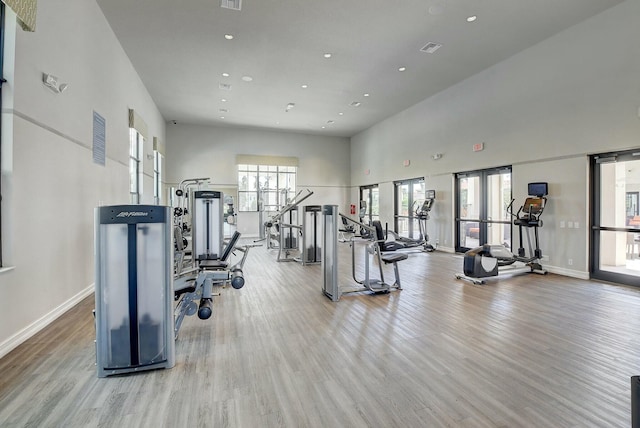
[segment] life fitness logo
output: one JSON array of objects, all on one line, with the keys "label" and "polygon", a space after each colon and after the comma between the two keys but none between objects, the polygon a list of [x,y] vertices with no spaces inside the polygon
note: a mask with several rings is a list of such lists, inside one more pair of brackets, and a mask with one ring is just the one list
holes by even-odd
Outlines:
[{"label": "life fitness logo", "polygon": [[134,212],[123,212],[119,213],[116,217],[122,217],[126,218],[133,217],[145,217],[149,215],[149,213],[147,212],[138,212],[132,211]]}]

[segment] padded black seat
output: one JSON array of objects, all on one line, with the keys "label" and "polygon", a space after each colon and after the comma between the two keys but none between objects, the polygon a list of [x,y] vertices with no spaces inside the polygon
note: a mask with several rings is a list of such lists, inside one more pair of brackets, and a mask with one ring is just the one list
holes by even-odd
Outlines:
[{"label": "padded black seat", "polygon": [[394,269],[395,282],[392,286],[398,289],[402,289],[400,278],[399,268],[397,263],[403,260],[409,259],[407,253],[395,252],[393,253],[380,253],[380,260],[386,264],[392,264]]},{"label": "padded black seat", "polygon": [[199,268],[205,270],[210,270],[225,269],[230,265],[227,261],[237,242],[241,235],[239,232],[235,231],[230,240],[227,244],[220,258],[210,259],[203,259],[199,260]]},{"label": "padded black seat", "polygon": [[228,263],[224,261],[220,260],[201,260],[198,265],[200,269],[210,270],[213,269],[225,269],[228,267]]},{"label": "padded black seat", "polygon": [[406,253],[393,253],[391,254],[385,254],[381,255],[381,258],[383,262],[387,264],[396,263],[400,261],[405,260],[409,257]]}]

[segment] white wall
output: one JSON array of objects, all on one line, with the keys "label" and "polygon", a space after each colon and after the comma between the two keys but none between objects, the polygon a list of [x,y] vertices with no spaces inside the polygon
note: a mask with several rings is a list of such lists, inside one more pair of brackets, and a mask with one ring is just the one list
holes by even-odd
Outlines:
[{"label": "white wall", "polygon": [[[332,204],[339,205],[341,210],[345,210],[348,202],[350,175],[350,156],[349,139],[341,138],[247,129],[167,124],[167,166],[171,173],[167,177],[167,183],[179,183],[182,179],[201,177],[210,177],[213,188],[237,188],[237,176],[236,155],[290,156],[299,158],[297,178],[297,190],[308,189],[315,193],[301,205],[315,205]],[[246,236],[259,236],[259,221],[256,213],[238,213],[238,231]]]},{"label": "white wall", "polygon": [[[558,270],[584,277],[587,271],[587,154],[611,150],[640,147],[640,120],[638,116],[640,101],[640,29],[640,1],[630,0],[562,32],[386,120],[353,137],[351,150],[352,182],[353,186],[389,182],[398,179],[425,176],[428,189],[433,176],[438,194],[451,195],[452,173],[513,164],[514,197],[521,198],[528,181],[550,181],[551,202],[545,217],[542,247]],[[453,243],[453,199],[446,200],[437,200],[429,229],[431,240]],[[555,224],[561,219],[579,222],[580,229],[559,231]],[[381,186],[380,199],[393,198],[393,187]],[[485,142],[485,150],[474,154],[472,145]],[[437,152],[444,155],[436,161],[430,157]],[[405,159],[412,161],[409,167],[402,166]],[[572,265],[568,265],[568,259],[575,254]]]},{"label": "white wall", "polygon": [[[2,116],[2,241],[4,265],[13,267],[0,272],[0,357],[93,290],[93,208],[98,204],[128,203],[128,108],[134,108],[150,129],[145,150],[145,202],[151,200],[152,163],[146,159],[151,153],[153,135],[166,143],[166,181],[175,183],[186,177],[210,176],[215,186],[236,187],[235,154],[295,156],[300,159],[298,185],[315,191],[308,204],[338,204],[345,212],[349,203],[356,203],[358,185],[380,183],[382,221],[392,221],[393,180],[425,176],[427,187],[437,190],[437,199],[429,224],[429,234],[445,248],[453,246],[453,213],[452,172],[513,164],[514,197],[521,198],[527,181],[549,180],[551,195],[542,236],[543,250],[557,271],[579,275],[587,271],[587,153],[640,147],[640,48],[639,1],[628,0],[382,122],[350,140],[345,139],[256,130],[170,125],[165,134],[165,123],[94,0],[67,0],[62,8],[59,2],[39,2],[37,32],[28,33],[9,25]],[[107,166],[92,164],[92,114],[94,110],[107,119]],[[52,73],[70,86],[64,94],[53,94],[41,84],[42,72]],[[256,235],[258,221],[246,218],[239,231]],[[559,228],[560,220],[579,222],[579,229]],[[485,141],[485,151],[472,153],[472,144]],[[437,162],[430,158],[435,152],[445,155]],[[401,166],[404,159],[412,160],[409,167]],[[15,66],[11,55],[15,43]]]},{"label": "white wall", "polygon": [[[129,204],[128,148],[129,144],[128,109],[133,107],[146,122],[150,133],[145,150],[145,201],[153,199],[151,180],[153,166],[146,156],[152,153],[152,137],[157,136],[164,142],[165,123],[94,0],[66,0],[63,7],[57,2],[39,2],[36,33],[15,30],[15,15],[10,14],[6,48],[8,61],[5,77],[9,81],[3,86],[2,137],[2,238],[4,270],[0,274],[0,357],[93,291],[93,209],[100,204]],[[107,166],[94,165],[92,158],[93,110],[106,118]],[[54,94],[42,84],[42,72],[54,74],[70,85],[63,94]]]}]

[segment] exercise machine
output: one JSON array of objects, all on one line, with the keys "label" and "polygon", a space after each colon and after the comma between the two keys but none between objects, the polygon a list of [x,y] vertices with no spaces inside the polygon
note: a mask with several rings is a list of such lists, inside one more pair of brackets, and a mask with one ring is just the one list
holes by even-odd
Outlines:
[{"label": "exercise machine", "polygon": [[175,363],[175,346],[173,332],[172,306],[173,284],[171,236],[172,232],[171,208],[166,206],[144,205],[118,205],[95,208],[95,288],[96,362],[98,377],[162,368],[172,368]]},{"label": "exercise machine", "polygon": [[[242,269],[251,245],[238,246],[239,232],[226,242],[222,235],[222,193],[213,191],[194,191],[192,197],[191,215],[193,239],[192,257],[189,263],[184,263],[183,223],[173,222],[172,217],[180,217],[183,221],[184,211],[177,216],[174,207],[150,205],[121,205],[95,208],[95,278],[96,364],[99,377],[163,368],[172,368],[175,363],[175,340],[185,316],[197,314],[200,319],[210,319],[213,308],[213,286],[230,284],[235,289],[241,288],[245,282]],[[236,250],[243,253],[241,260],[232,264],[229,258]]]},{"label": "exercise machine", "polygon": [[[372,224],[369,222],[365,222],[365,218],[367,215],[367,201],[363,200],[362,200],[360,201],[359,202],[359,220],[361,224],[365,224],[370,226]],[[368,238],[367,234],[368,234],[370,229],[369,229],[362,227],[359,230],[359,232],[360,236],[364,238]]]},{"label": "exercise machine", "polygon": [[193,178],[182,180],[178,185],[177,189],[172,188],[170,201],[174,201],[174,194],[177,198],[176,203],[171,204],[174,208],[174,220],[176,224],[180,224],[183,228],[183,232],[189,232],[190,209],[189,202],[190,192],[194,190],[202,190],[209,182],[210,178],[206,177],[200,178]]},{"label": "exercise machine", "polygon": [[302,207],[302,221],[299,227],[300,235],[299,244],[300,242],[299,253],[299,257],[294,260],[300,262],[304,265],[315,264],[319,264],[321,260],[320,229],[322,207],[319,205],[308,205]]},{"label": "exercise machine", "polygon": [[[235,289],[241,289],[245,283],[243,268],[251,245],[239,246],[238,241],[241,235],[237,230],[227,242],[223,237],[223,225],[224,219],[223,206],[224,196],[222,192],[210,190],[193,192],[192,205],[192,264],[190,268],[175,272],[174,285],[174,299],[178,301],[174,313],[174,333],[176,338],[185,316],[197,314],[199,318],[205,320],[211,317],[213,309],[213,286],[223,286],[229,284]],[[236,250],[243,253],[241,259],[234,264],[230,264],[230,257]]]},{"label": "exercise machine", "polygon": [[[270,233],[272,246],[270,247],[278,249],[277,261],[295,261],[298,252],[299,236],[302,232],[298,224],[298,207],[296,206],[288,210],[277,222]],[[277,245],[273,245],[273,244],[277,239]]]},{"label": "exercise machine", "polygon": [[[383,252],[388,251],[392,251],[416,248],[421,247],[421,251],[430,252],[435,251],[435,247],[429,243],[429,239],[427,231],[427,223],[430,217],[430,212],[433,206],[435,199],[435,190],[427,190],[425,193],[425,199],[421,205],[420,203],[414,212],[414,216],[417,220],[419,231],[419,237],[416,239],[401,236],[394,231],[386,230],[386,233],[382,232],[382,238],[381,237],[379,227],[375,225],[378,239],[384,239],[384,241],[381,245]],[[387,238],[391,236],[393,240],[386,240],[385,234]]]},{"label": "exercise machine", "polygon": [[209,177],[203,177],[201,178],[192,178],[183,180],[179,183],[177,188],[171,188],[169,199],[173,208],[174,237],[179,235],[181,241],[180,245],[181,249],[179,252],[176,244],[175,262],[177,270],[181,270],[184,264],[191,264],[191,248],[190,241],[192,233],[191,226],[191,197],[195,191],[199,191],[209,185]]},{"label": "exercise machine", "polygon": [[[511,216],[513,225],[518,226],[520,247],[515,255],[503,245],[495,245],[487,244],[471,249],[464,254],[463,265],[463,274],[455,274],[456,278],[468,280],[476,284],[485,284],[484,278],[493,277],[501,275],[527,273],[545,274],[548,272],[541,266],[542,252],[539,246],[539,238],[538,229],[543,226],[542,215],[547,202],[548,188],[548,183],[544,182],[528,183],[528,195],[523,204],[514,215],[512,208],[514,198],[506,209]],[[523,234],[525,230],[529,250],[527,254],[523,245]],[[535,244],[535,250],[532,246],[530,233],[533,229]]]},{"label": "exercise machine", "polygon": [[319,215],[322,207],[318,205],[311,205],[300,207],[301,203],[312,195],[312,191],[306,189],[306,193],[301,189],[283,208],[264,223],[264,234],[268,249],[278,249],[277,262],[300,261],[303,265],[320,263],[319,228]]},{"label": "exercise machine", "polygon": [[[278,253],[277,261],[281,262],[288,261],[293,261],[302,263],[303,265],[316,264],[320,263],[321,257],[319,239],[319,228],[320,224],[319,215],[321,212],[321,206],[317,205],[309,205],[301,207],[301,224],[285,223],[280,223],[280,242]],[[297,207],[288,212],[298,212],[300,207]]]},{"label": "exercise machine", "polygon": [[[178,301],[174,313],[174,334],[176,339],[185,316],[197,314],[200,319],[205,320],[211,317],[213,310],[213,297],[220,294],[213,294],[213,287],[217,285],[223,286],[229,283],[235,290],[243,287],[245,283],[243,268],[251,245],[243,246],[236,245],[241,234],[236,231],[227,243],[219,259],[203,259],[198,261],[197,268],[177,275],[174,288],[174,299]],[[242,251],[243,255],[241,260],[232,265],[229,261],[230,256],[234,250]]]},{"label": "exercise machine", "polygon": [[224,220],[227,224],[232,225],[236,225],[236,214],[234,206],[234,200],[233,196],[225,195],[224,200],[225,207],[224,216]]},{"label": "exercise machine", "polygon": [[[297,223],[297,218],[292,211],[297,211],[297,207],[305,200],[311,196],[313,192],[306,188],[306,194],[302,189],[276,213],[262,224],[263,229],[263,233],[260,239],[254,242],[266,240],[268,249],[275,249],[280,247],[281,237],[282,232],[281,227],[282,224],[293,225]],[[290,227],[283,237],[286,243],[287,236],[294,237]],[[297,247],[291,239],[287,245],[290,250]],[[283,221],[288,219],[288,223]],[[287,214],[289,218],[286,218]]]},{"label": "exercise machine", "polygon": [[[397,263],[408,258],[405,253],[385,254],[381,253],[378,240],[374,238],[368,238],[360,241],[364,247],[364,278],[358,279],[356,273],[356,244],[355,235],[351,235],[348,242],[351,247],[352,259],[352,276],[357,286],[340,287],[338,283],[338,217],[353,223],[361,228],[366,229],[371,237],[375,236],[373,228],[339,213],[337,205],[324,205],[322,209],[323,217],[323,240],[322,249],[323,293],[333,301],[338,301],[341,295],[349,293],[368,291],[375,293],[389,293],[390,291],[402,289],[398,267]],[[386,283],[384,277],[383,264],[392,264],[394,268],[395,282],[391,284]],[[379,266],[379,278],[371,278],[372,264],[371,259]]]}]

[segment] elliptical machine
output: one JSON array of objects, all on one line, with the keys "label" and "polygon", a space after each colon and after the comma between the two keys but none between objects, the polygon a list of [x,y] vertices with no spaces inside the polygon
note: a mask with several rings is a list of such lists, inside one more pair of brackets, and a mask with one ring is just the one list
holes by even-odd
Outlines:
[{"label": "elliptical machine", "polygon": [[[422,251],[431,252],[435,250],[435,247],[429,243],[429,238],[427,232],[427,222],[430,218],[429,214],[433,206],[435,199],[435,190],[427,190],[425,193],[425,199],[421,205],[414,211],[414,218],[418,219],[419,235],[418,239],[400,236],[397,232],[386,230],[386,237],[392,236],[392,240],[386,240],[380,245],[383,252],[422,247]],[[385,239],[384,236],[380,237],[377,239]]]},{"label": "elliptical machine", "polygon": [[[476,284],[485,284],[483,278],[497,276],[503,274],[533,273],[542,274],[547,274],[539,262],[542,258],[542,252],[539,246],[538,228],[544,226],[541,217],[547,201],[548,183],[544,182],[528,183],[528,196],[516,214],[512,212],[513,199],[506,210],[513,217],[513,225],[518,226],[520,247],[516,256],[503,245],[495,245],[487,244],[471,249],[464,254],[463,267],[464,274],[455,274],[456,278],[468,280]],[[523,232],[525,228],[529,250],[528,256],[523,246]],[[530,232],[533,228],[536,249],[532,249]]]}]

